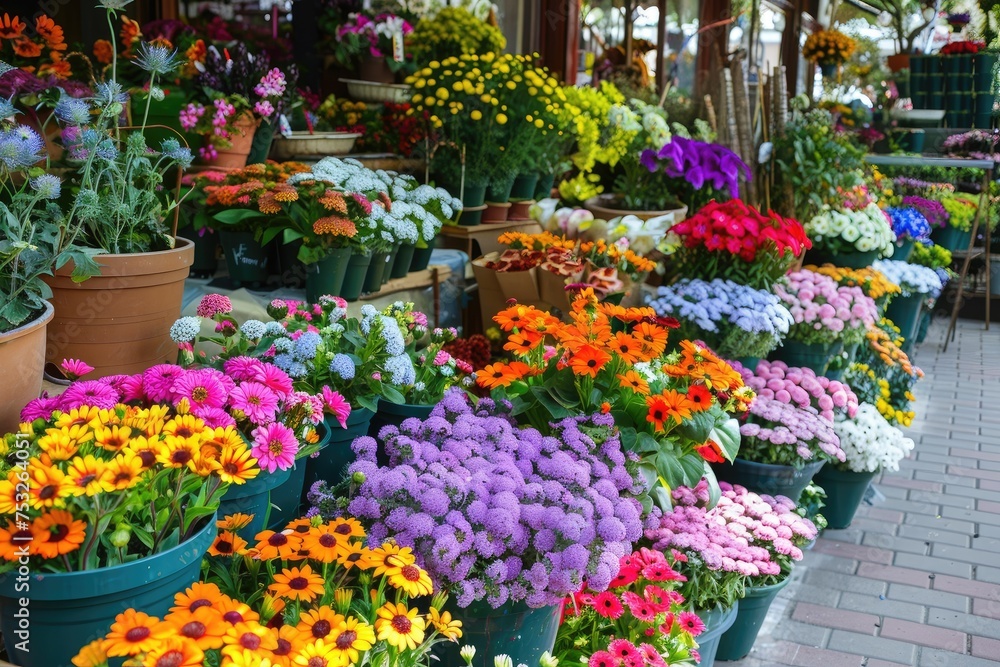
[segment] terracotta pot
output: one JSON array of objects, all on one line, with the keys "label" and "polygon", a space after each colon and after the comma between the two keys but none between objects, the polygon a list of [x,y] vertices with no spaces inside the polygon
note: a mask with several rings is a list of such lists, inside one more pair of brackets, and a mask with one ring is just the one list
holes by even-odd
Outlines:
[{"label": "terracotta pot", "polygon": [[507,221],[510,210],[512,206],[510,202],[502,203],[487,202],[485,211],[482,216],[482,223],[503,223]]},{"label": "terracotta pot", "polygon": [[887,58],[887,65],[891,72],[898,72],[904,69],[908,69],[910,65],[910,54],[895,54]]},{"label": "terracotta pot", "polygon": [[5,369],[4,383],[0,383],[0,434],[17,431],[20,409],[31,400],[39,396],[42,385],[42,374],[45,357],[45,335],[47,326],[53,317],[54,310],[51,304],[46,303],[45,311],[33,320],[17,328],[0,335],[0,368]]},{"label": "terracotta pot", "polygon": [[147,253],[98,255],[95,259],[101,266],[101,275],[76,284],[71,278],[72,262],[57,270],[54,276],[45,279],[53,291],[51,302],[55,309],[55,315],[47,331],[46,360],[57,364],[64,358],[81,359],[96,368],[89,377],[94,378],[114,374],[135,374],[155,364],[174,361],[178,349],[168,336],[169,328],[180,316],[185,281],[194,258],[194,245],[189,239],[177,238],[175,249]]},{"label": "terracotta pot", "polygon": [[203,162],[214,169],[239,169],[247,166],[247,159],[251,152],[254,138],[259,122],[250,112],[245,112],[235,121],[229,140],[231,146],[225,149],[219,148],[215,159]]},{"label": "terracotta pot", "polygon": [[517,201],[512,203],[508,216],[508,220],[531,220],[529,211],[535,200],[530,200]]},{"label": "terracotta pot", "polygon": [[621,205],[615,194],[606,194],[587,199],[583,207],[592,212],[596,218],[608,221],[626,215],[634,215],[642,220],[646,220],[673,213],[675,222],[679,222],[685,219],[688,211],[686,205],[676,209],[652,211],[629,210],[616,207]]}]

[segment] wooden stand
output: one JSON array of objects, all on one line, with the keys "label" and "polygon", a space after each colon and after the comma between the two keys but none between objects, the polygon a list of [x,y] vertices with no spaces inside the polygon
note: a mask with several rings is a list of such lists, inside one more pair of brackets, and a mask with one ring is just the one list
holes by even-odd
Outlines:
[{"label": "wooden stand", "polygon": [[440,316],[440,285],[450,277],[451,269],[446,265],[432,265],[424,270],[410,273],[402,278],[391,279],[381,287],[380,291],[367,294],[360,295],[360,301],[367,301],[377,299],[396,292],[424,288],[430,285],[433,289],[433,302],[434,306],[433,321],[435,327],[439,326]]},{"label": "wooden stand", "polygon": [[[500,235],[506,232],[517,231],[533,234],[541,233],[542,229],[540,223],[530,220],[520,220],[501,223],[490,223],[471,226],[458,226],[446,225],[442,227],[439,236],[439,247],[461,250],[467,253],[470,260],[482,255],[506,249],[497,240]],[[475,252],[477,243],[479,251]]]}]

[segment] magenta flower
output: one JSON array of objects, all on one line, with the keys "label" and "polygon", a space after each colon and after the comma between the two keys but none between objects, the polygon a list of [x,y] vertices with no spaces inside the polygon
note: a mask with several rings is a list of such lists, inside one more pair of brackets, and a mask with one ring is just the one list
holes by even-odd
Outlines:
[{"label": "magenta flower", "polygon": [[177,379],[186,372],[182,367],[172,364],[159,364],[148,369],[141,375],[147,399],[152,402],[173,402],[173,386]]},{"label": "magenta flower", "polygon": [[255,443],[250,453],[258,460],[260,468],[271,473],[278,469],[286,470],[294,464],[296,454],[298,450],[298,442],[293,431],[283,424],[279,423],[273,423],[257,428],[251,433]]},{"label": "magenta flower", "polygon": [[681,627],[687,631],[693,636],[696,637],[706,630],[703,622],[697,614],[689,611],[679,613],[677,620]]},{"label": "magenta flower", "polygon": [[197,307],[196,312],[199,316],[211,319],[218,315],[227,314],[233,311],[232,303],[229,298],[221,294],[213,293],[204,296]]},{"label": "magenta flower", "polygon": [[192,410],[192,414],[205,422],[206,426],[210,428],[223,428],[229,426],[236,426],[236,421],[225,409],[218,407],[202,406]]},{"label": "magenta flower", "polygon": [[49,419],[54,411],[60,407],[60,396],[50,397],[43,395],[43,396],[32,400],[23,408],[20,414],[20,422],[30,422],[39,419]]},{"label": "magenta flower", "polygon": [[107,409],[113,408],[120,400],[118,392],[112,387],[102,382],[95,380],[89,381],[78,381],[70,385],[60,397],[60,410],[67,411],[84,405]]},{"label": "magenta flower", "polygon": [[60,369],[65,377],[72,381],[78,379],[94,370],[93,367],[78,359],[64,359],[60,365]]},{"label": "magenta flower", "polygon": [[196,408],[207,407],[220,408],[224,406],[227,398],[227,392],[225,384],[220,380],[221,373],[213,369],[188,370],[177,379],[171,389],[177,402],[185,398],[190,402],[192,410]]},{"label": "magenta flower", "polygon": [[293,392],[293,382],[286,372],[271,363],[263,363],[256,369],[254,380],[264,385],[276,394],[279,399],[283,400]]},{"label": "magenta flower", "polygon": [[346,423],[351,411],[351,407],[347,400],[337,391],[331,390],[329,386],[322,387],[322,394],[325,410],[335,416],[341,427],[346,429]]},{"label": "magenta flower", "polygon": [[279,398],[275,392],[267,386],[258,382],[246,381],[241,384],[230,393],[230,408],[243,412],[253,424],[264,425],[274,421],[278,405]]},{"label": "magenta flower", "polygon": [[252,357],[242,356],[240,357],[234,357],[225,361],[223,367],[224,373],[238,383],[247,380],[256,379],[258,370],[265,364],[258,359]]}]

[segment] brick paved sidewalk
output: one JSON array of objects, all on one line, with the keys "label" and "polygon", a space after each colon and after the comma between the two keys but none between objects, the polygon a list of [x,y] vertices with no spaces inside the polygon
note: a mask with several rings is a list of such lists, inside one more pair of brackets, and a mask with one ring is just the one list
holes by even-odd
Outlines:
[{"label": "brick paved sidewalk", "polygon": [[850,529],[826,532],[798,566],[790,583],[775,602],[753,651],[744,661],[719,663],[736,667],[890,667],[902,665],[925,667],[995,667],[1000,664],[1000,325],[985,332],[983,322],[960,321],[957,337],[945,355],[940,352],[946,323],[936,322],[914,359],[927,375],[915,390],[917,418],[907,432],[917,446],[898,472],[884,474],[875,484],[886,499],[872,507],[863,505]]}]

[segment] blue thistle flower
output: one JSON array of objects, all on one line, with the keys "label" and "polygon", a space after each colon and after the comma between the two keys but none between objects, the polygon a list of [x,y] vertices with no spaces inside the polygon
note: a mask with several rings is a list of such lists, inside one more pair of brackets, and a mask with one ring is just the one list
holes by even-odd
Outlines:
[{"label": "blue thistle flower", "polygon": [[59,177],[52,174],[43,174],[30,180],[29,183],[30,187],[37,192],[42,199],[58,199],[61,192],[61,181]]},{"label": "blue thistle flower", "polygon": [[[18,113],[11,99],[5,99],[0,96],[0,118],[8,118]],[[0,62],[0,77],[5,73],[1,66],[5,64]]]},{"label": "blue thistle flower", "polygon": [[90,122],[91,118],[91,112],[90,105],[84,100],[63,95],[57,103],[54,110],[56,115],[59,120],[72,125],[84,125]]},{"label": "blue thistle flower", "polygon": [[164,46],[150,44],[145,42],[140,45],[138,54],[135,62],[142,69],[154,75],[166,75],[173,71],[180,63],[176,50],[171,50]]}]

